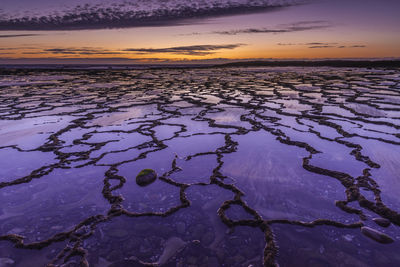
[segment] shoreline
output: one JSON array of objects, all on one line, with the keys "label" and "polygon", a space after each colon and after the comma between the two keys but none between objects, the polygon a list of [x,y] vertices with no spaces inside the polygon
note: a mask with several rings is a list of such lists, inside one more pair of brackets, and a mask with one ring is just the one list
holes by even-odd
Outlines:
[{"label": "shoreline", "polygon": [[349,68],[400,68],[400,60],[319,60],[315,61],[293,60],[288,61],[258,61],[236,62],[217,64],[147,64],[68,64],[0,64],[0,71],[5,70],[52,70],[56,71],[63,70],[139,70],[168,69],[198,69],[221,68],[244,67],[326,67]]}]

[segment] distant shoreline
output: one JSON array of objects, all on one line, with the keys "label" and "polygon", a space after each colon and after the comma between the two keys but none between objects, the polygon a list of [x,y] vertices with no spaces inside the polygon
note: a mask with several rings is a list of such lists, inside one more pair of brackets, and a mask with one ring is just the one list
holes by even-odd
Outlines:
[{"label": "distant shoreline", "polygon": [[375,68],[379,67],[396,68],[400,67],[400,60],[358,60],[360,61],[352,60],[320,60],[316,61],[258,61],[240,62],[236,62],[217,65],[220,67],[346,67],[369,68]]},{"label": "distant shoreline", "polygon": [[258,61],[236,62],[217,64],[0,64],[0,72],[6,70],[52,70],[56,71],[65,70],[121,70],[172,69],[194,69],[217,68],[246,67],[337,67],[341,68],[345,67],[356,68],[400,68],[400,60],[311,60],[307,61],[303,60],[292,60],[288,61]]}]

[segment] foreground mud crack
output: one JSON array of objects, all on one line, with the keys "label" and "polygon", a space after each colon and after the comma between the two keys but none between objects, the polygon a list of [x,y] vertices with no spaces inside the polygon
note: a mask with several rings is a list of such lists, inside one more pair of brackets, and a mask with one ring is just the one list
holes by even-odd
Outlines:
[{"label": "foreground mud crack", "polygon": [[[400,71],[396,69],[288,68],[279,71],[269,68],[228,68],[224,69],[86,70],[0,70],[0,152],[1,160],[0,185],[2,206],[0,212],[0,257],[21,265],[34,257],[37,265],[58,266],[161,266],[277,266],[325,264],[335,266],[341,259],[351,265],[367,266],[371,264],[377,266],[400,264],[400,258],[392,257],[394,252],[399,249],[400,201],[396,194],[400,188]],[[146,168],[154,169],[160,176],[145,187],[138,186],[135,180],[137,173]],[[371,249],[381,253],[381,257],[365,256]]]}]

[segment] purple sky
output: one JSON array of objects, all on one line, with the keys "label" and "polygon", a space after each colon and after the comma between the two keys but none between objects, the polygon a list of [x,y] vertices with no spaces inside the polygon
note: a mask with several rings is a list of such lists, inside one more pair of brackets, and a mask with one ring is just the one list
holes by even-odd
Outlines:
[{"label": "purple sky", "polygon": [[269,58],[372,58],[400,57],[400,17],[397,13],[400,9],[400,1],[390,0],[315,0],[311,1],[291,0],[205,0],[201,1],[187,0],[117,0],[112,1],[100,0],[2,0],[0,7],[0,63],[21,62],[32,63],[39,61],[63,62],[67,59],[81,62],[101,60],[130,63],[139,62],[173,62],[180,61],[207,62],[214,60],[256,59]]}]

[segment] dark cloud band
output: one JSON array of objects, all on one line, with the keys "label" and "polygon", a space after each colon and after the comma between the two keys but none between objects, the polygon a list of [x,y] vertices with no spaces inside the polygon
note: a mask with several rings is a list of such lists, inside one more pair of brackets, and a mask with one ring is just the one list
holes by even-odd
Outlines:
[{"label": "dark cloud band", "polygon": [[352,45],[348,46],[339,44],[340,43],[332,42],[311,42],[307,43],[279,43],[276,45],[281,46],[309,46],[307,47],[313,49],[330,48],[365,48],[368,46],[364,45]]},{"label": "dark cloud band", "polygon": [[246,44],[227,44],[225,45],[201,45],[185,46],[181,46],[165,48],[133,48],[123,50],[129,52],[133,52],[137,54],[158,53],[167,53],[183,55],[187,55],[202,56],[216,53],[218,50],[229,49],[235,49]]},{"label": "dark cloud band", "polygon": [[21,37],[25,37],[38,36],[41,34],[10,34],[6,35],[0,35],[0,38],[10,38]]},{"label": "dark cloud band", "polygon": [[[29,55],[47,55],[51,54],[57,56],[69,56],[73,55],[78,56],[92,56],[115,55],[122,55],[133,54],[137,55],[162,54],[187,55],[194,56],[203,56],[213,54],[215,54],[221,50],[231,50],[245,45],[246,44],[237,44],[209,45],[201,45],[181,46],[161,48],[132,48],[113,50],[106,49],[102,48],[92,47],[57,47],[42,49],[28,49],[28,51],[21,51],[22,54]],[[10,48],[4,48],[5,51],[10,50]]]},{"label": "dark cloud band", "polygon": [[285,24],[279,25],[273,28],[253,28],[241,29],[225,31],[217,31],[211,32],[214,34],[227,35],[250,34],[269,33],[276,34],[296,32],[307,31],[312,30],[325,29],[329,28],[333,26],[329,21],[317,20],[315,21],[301,21],[289,24]]},{"label": "dark cloud band", "polygon": [[113,2],[113,4],[84,4],[69,9],[43,12],[39,11],[40,15],[26,11],[24,16],[5,13],[0,14],[0,30],[55,30],[88,29],[115,28],[142,26],[162,26],[186,24],[188,19],[225,15],[240,14],[251,12],[257,12],[290,6],[304,3],[310,0],[238,0],[234,1],[230,0],[204,0],[200,1],[182,0],[151,0],[125,1],[119,0]]}]

